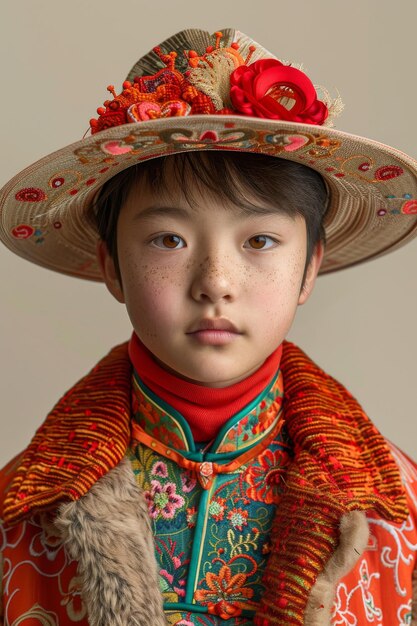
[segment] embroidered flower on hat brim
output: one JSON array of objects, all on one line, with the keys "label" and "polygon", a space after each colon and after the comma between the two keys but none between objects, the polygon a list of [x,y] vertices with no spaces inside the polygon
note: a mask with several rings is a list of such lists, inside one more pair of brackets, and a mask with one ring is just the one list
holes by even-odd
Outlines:
[{"label": "embroidered flower on hat brim", "polygon": [[[12,251],[33,262],[63,273],[92,280],[102,280],[95,256],[96,232],[86,215],[102,185],[120,171],[146,160],[194,150],[218,150],[254,152],[296,161],[318,171],[326,181],[330,197],[325,223],[327,245],[320,273],[331,272],[375,258],[410,241],[417,233],[417,162],[391,147],[324,126],[341,105],[338,97],[333,101],[297,66],[282,62],[245,34],[229,28],[212,35],[201,30],[189,29],[169,38],[139,60],[127,77],[127,82],[119,94],[111,87],[113,100],[108,100],[99,115],[107,123],[113,115],[121,125],[112,125],[41,160],[16,176],[0,192],[0,237]],[[131,102],[125,91],[134,92],[135,101]],[[155,97],[159,108],[152,114]]]}]

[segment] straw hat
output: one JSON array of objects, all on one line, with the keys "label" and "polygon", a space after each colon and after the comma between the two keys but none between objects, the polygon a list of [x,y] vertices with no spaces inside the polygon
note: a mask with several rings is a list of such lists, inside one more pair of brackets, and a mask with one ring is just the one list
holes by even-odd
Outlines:
[{"label": "straw hat", "polygon": [[315,87],[301,69],[285,64],[248,36],[234,29],[226,29],[213,35],[199,29],[188,29],[170,37],[139,60],[129,73],[118,96],[113,87],[108,88],[114,97],[98,109],[98,119],[91,120],[91,135],[45,157],[15,176],[0,192],[0,239],[15,253],[33,262],[63,273],[93,280],[101,280],[95,256],[97,234],[85,215],[100,187],[114,175],[134,164],[152,158],[191,150],[217,150],[257,152],[302,163],[319,172],[327,182],[330,198],[325,223],[327,245],[321,273],[338,270],[384,254],[403,245],[417,235],[417,162],[399,151],[371,140],[336,130],[328,125],[341,107],[339,99],[332,101],[325,90]]}]

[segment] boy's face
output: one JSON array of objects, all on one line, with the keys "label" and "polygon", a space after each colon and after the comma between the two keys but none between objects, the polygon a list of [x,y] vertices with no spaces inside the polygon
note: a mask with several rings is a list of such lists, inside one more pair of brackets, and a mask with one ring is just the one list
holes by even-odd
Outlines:
[{"label": "boy's face", "polygon": [[[311,260],[303,287],[302,283],[306,257],[306,228],[304,219],[299,216],[293,218],[277,212],[266,215],[241,215],[237,206],[220,200],[209,191],[193,181],[189,183],[195,202],[189,205],[169,169],[169,195],[154,192],[144,182],[136,183],[120,212],[117,235],[119,264],[122,284],[118,280],[113,261],[103,242],[99,244],[99,258],[106,284],[118,301],[125,304],[136,334],[163,367],[189,381],[211,387],[224,387],[240,381],[256,371],[285,338],[291,326],[298,305],[305,302],[312,290],[322,257],[322,249],[319,245]],[[197,332],[200,324],[207,320],[228,321],[235,325],[235,332],[209,330]]]}]

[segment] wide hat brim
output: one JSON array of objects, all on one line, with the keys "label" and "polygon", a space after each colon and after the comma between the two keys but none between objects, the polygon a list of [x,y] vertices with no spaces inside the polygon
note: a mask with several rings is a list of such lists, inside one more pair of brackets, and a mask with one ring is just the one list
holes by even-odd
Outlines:
[{"label": "wide hat brim", "polygon": [[[97,231],[86,216],[98,191],[107,180],[128,167],[150,159],[187,151],[218,150],[261,153],[301,163],[319,172],[326,182],[329,190],[329,205],[325,219],[327,244],[320,274],[336,271],[380,256],[403,245],[417,235],[417,161],[397,150],[372,140],[327,127],[239,115],[189,115],[181,117],[171,117],[116,126],[87,137],[45,157],[24,170],[7,183],[0,192],[0,239],[16,254],[44,267],[70,275],[92,280],[102,280],[96,257]],[[160,45],[172,44],[183,33],[203,33],[205,43],[210,36],[207,32],[183,31]],[[158,71],[149,66],[149,54],[142,58],[142,71]],[[224,29],[230,39],[242,34],[230,29]],[[140,60],[133,70],[138,71]]]}]

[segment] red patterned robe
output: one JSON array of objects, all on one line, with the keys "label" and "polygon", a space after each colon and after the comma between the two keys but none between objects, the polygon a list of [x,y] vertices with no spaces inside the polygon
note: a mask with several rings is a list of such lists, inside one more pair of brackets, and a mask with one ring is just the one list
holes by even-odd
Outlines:
[{"label": "red patterned robe", "polygon": [[[271,548],[263,578],[265,591],[251,620],[232,615],[228,620],[214,612],[176,618],[164,612],[158,580],[160,573],[155,557],[154,540],[147,503],[127,455],[131,441],[131,367],[125,346],[118,347],[59,401],[25,452],[0,473],[3,524],[0,528],[0,548],[3,572],[2,605],[4,625],[61,625],[74,623],[99,625],[228,624],[331,626],[404,626],[412,624],[413,583],[417,549],[417,467],[400,452],[387,444],[346,389],[319,369],[296,347],[286,342],[281,365],[285,384],[283,418],[294,447],[294,455],[286,470],[285,485],[272,525]],[[222,607],[232,606],[241,579],[222,570],[223,579],[212,577],[213,586],[218,583]]]}]

